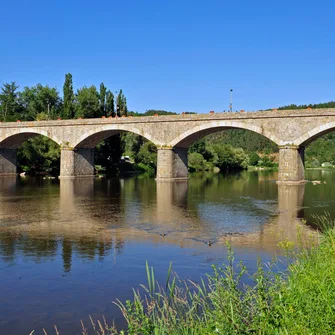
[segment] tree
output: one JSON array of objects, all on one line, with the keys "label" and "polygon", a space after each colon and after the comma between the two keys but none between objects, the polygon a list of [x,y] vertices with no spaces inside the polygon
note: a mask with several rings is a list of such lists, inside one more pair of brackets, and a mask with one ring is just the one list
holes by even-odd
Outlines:
[{"label": "tree", "polygon": [[146,110],[146,112],[142,115],[147,116],[152,116],[156,114],[159,115],[177,115],[177,113],[163,110],[149,109],[150,110]]},{"label": "tree", "polygon": [[102,82],[100,85],[100,91],[99,95],[100,103],[100,116],[106,116],[106,93],[107,89]]},{"label": "tree", "polygon": [[123,149],[123,155],[130,156],[133,160],[136,157],[141,147],[144,143],[146,141],[143,137],[131,132],[126,132],[121,135],[121,140],[122,144],[121,145]]},{"label": "tree", "polygon": [[19,86],[14,82],[10,82],[12,83],[5,83],[1,89],[0,100],[0,106],[2,115],[2,119],[3,121],[7,121],[8,117],[11,117],[9,121],[14,121],[13,118],[16,113],[17,113],[18,109],[18,93],[16,92]]},{"label": "tree", "polygon": [[59,175],[60,155],[60,149],[58,145],[50,139],[44,136],[40,135],[33,138],[29,139],[25,142],[22,145],[18,150],[18,155],[17,153],[19,170],[25,171],[29,174],[38,174],[42,172],[47,172],[55,175]]},{"label": "tree", "polygon": [[157,159],[157,149],[155,145],[151,142],[149,141],[145,141],[145,142],[141,147],[136,158],[137,162],[140,162],[155,169],[156,169]]},{"label": "tree", "polygon": [[128,113],[127,107],[127,103],[126,98],[123,93],[122,90],[121,88],[117,97],[117,103],[116,108],[117,116],[127,116],[127,111]]},{"label": "tree", "polygon": [[106,174],[109,176],[114,176],[118,175],[119,171],[119,162],[121,157],[122,151],[121,134],[117,134],[108,138],[102,142],[97,145],[95,152],[95,164],[100,165],[106,168]]},{"label": "tree", "polygon": [[190,146],[189,151],[191,153],[195,152],[201,154],[205,160],[210,160],[212,156],[212,154],[208,149],[209,141],[207,144],[206,139],[203,138],[195,142]]},{"label": "tree", "polygon": [[214,144],[210,145],[208,150],[212,153],[211,163],[216,166],[220,168],[220,170],[224,171],[233,170],[246,169],[248,165],[248,157],[246,153],[240,148],[234,148],[230,145],[222,144]]},{"label": "tree", "polygon": [[75,114],[76,118],[91,118],[98,117],[100,112],[100,108],[99,95],[95,86],[93,85],[87,88],[86,86],[85,86],[77,91],[76,98],[76,106]]},{"label": "tree", "polygon": [[193,170],[198,171],[202,171],[209,170],[214,167],[211,164],[205,160],[202,154],[195,152],[191,152],[188,156],[188,164],[191,172]]},{"label": "tree", "polygon": [[114,95],[113,94],[109,89],[106,93],[106,116],[110,116],[115,117],[114,99]]},{"label": "tree", "polygon": [[261,157],[255,152],[251,152],[253,153],[249,154],[249,164],[252,166],[257,166],[259,161],[261,160]]},{"label": "tree", "polygon": [[256,152],[261,152],[265,150],[269,150],[269,153],[274,152],[279,150],[276,144],[264,136],[259,134],[252,131],[241,129],[228,129],[210,135],[205,139],[209,143],[213,143],[222,142],[231,145],[236,148],[241,148],[249,152],[258,151]]},{"label": "tree", "polygon": [[301,109],[305,109],[309,107],[313,109],[324,108],[335,108],[335,101],[330,101],[326,103],[312,104],[308,104],[300,105],[292,104],[285,106],[279,107],[278,110],[288,110]]},{"label": "tree", "polygon": [[38,115],[42,113],[46,114],[48,119],[53,119],[60,113],[62,105],[58,92],[56,88],[50,88],[49,86],[45,86],[38,84],[30,88],[26,86],[23,91],[19,95],[19,100],[21,108],[20,115],[20,119],[25,120],[36,120]]},{"label": "tree", "polygon": [[62,115],[62,118],[66,119],[70,119],[74,117],[74,96],[73,87],[72,74],[68,72],[65,76],[65,81],[63,87],[64,107]]}]

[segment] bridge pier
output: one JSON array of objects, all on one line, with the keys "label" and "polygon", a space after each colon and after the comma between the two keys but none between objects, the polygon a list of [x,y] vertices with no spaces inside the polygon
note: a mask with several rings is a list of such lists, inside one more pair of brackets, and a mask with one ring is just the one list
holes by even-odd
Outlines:
[{"label": "bridge pier", "polygon": [[188,178],[188,149],[179,147],[169,148],[163,148],[165,147],[157,149],[157,173],[156,180],[162,181],[167,180],[176,180],[180,179],[180,180]]},{"label": "bridge pier", "polygon": [[17,174],[17,158],[16,149],[11,149],[1,148],[0,151],[0,176],[15,175]]},{"label": "bridge pier", "polygon": [[304,175],[304,147],[300,147],[296,145],[283,145],[279,147],[279,168],[278,179],[277,184],[300,184],[305,182]]},{"label": "bridge pier", "polygon": [[86,177],[90,177],[94,176],[94,149],[88,148],[76,148],[76,149],[68,147],[61,147],[60,174],[59,178],[65,178]]}]

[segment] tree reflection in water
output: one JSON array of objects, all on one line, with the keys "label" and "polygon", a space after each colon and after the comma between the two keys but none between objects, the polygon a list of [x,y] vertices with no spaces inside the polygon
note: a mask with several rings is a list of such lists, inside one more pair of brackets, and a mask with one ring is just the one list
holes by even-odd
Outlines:
[{"label": "tree reflection in water", "polygon": [[[142,240],[147,238],[162,243],[161,236],[166,236],[163,243],[176,243],[182,246],[199,241],[205,243],[209,240],[219,243],[229,240],[236,246],[254,245],[255,248],[266,248],[275,249],[279,238],[297,239],[297,227],[303,214],[304,185],[294,186],[278,185],[278,215],[272,213],[265,223],[253,226],[251,231],[233,234],[235,222],[231,222],[230,233],[219,223],[227,218],[220,218],[220,213],[215,213],[217,222],[213,222],[210,215],[204,216],[200,204],[207,203],[216,205],[217,211],[221,208],[233,208],[233,212],[239,210],[242,214],[245,209],[258,216],[259,208],[251,203],[257,200],[275,202],[275,194],[277,187],[273,182],[274,176],[258,173],[244,173],[231,176],[220,177],[207,174],[192,176],[189,181],[177,182],[158,182],[133,178],[101,180],[86,179],[60,180],[60,185],[53,181],[35,182],[31,183],[13,178],[0,179],[2,224],[0,228],[0,257],[7,263],[13,262],[18,255],[32,258],[36,262],[45,262],[60,253],[63,261],[64,272],[70,272],[74,253],[79,258],[92,261],[103,258],[111,253],[115,256],[122,252],[126,239]],[[18,215],[13,214],[16,207],[20,210]],[[18,197],[19,202],[12,201]],[[225,178],[224,183],[219,178]]]}]

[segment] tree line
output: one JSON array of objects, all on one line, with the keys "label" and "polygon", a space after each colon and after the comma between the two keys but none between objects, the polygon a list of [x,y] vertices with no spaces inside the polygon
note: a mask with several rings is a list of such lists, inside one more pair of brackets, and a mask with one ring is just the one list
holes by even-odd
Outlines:
[{"label": "tree line", "polygon": [[316,109],[331,108],[335,108],[335,101],[331,101],[326,103],[310,104],[304,104],[300,105],[292,104],[284,106],[278,108],[278,110],[290,110],[301,109],[305,109],[309,108]]},{"label": "tree line", "polygon": [[104,116],[126,116],[128,111],[126,98],[121,89],[114,93],[101,82],[99,90],[94,85],[81,87],[74,93],[72,76],[69,72],[65,77],[65,81],[63,87],[63,99],[60,95],[57,89],[46,85],[38,84],[32,87],[25,87],[20,91],[16,82],[6,83],[1,87],[0,98],[0,119],[4,122],[20,120],[25,121],[42,120],[62,118],[62,119],[83,118],[96,118]]}]

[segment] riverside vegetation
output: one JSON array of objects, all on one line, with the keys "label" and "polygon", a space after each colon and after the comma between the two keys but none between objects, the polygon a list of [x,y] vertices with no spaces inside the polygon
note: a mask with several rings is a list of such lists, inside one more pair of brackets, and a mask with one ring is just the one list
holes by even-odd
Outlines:
[{"label": "riverside vegetation", "polygon": [[[335,264],[334,260],[335,250],[335,220],[329,216],[314,217],[322,231],[316,244],[306,247],[301,244],[299,250],[286,241],[281,243],[286,252],[286,270],[281,272],[277,267],[284,262],[275,261],[267,267],[259,260],[256,274],[249,275],[245,266],[235,261],[233,252],[228,244],[228,263],[222,267],[212,266],[212,273],[197,283],[181,281],[177,276],[171,275],[171,264],[168,270],[166,283],[163,287],[156,283],[153,269],[146,266],[148,284],[139,290],[134,290],[134,299],[124,302],[116,301],[127,322],[127,330],[117,331],[114,326],[110,327],[106,322],[94,322],[91,318],[92,330],[89,332],[82,321],[82,334],[123,334],[136,335],[200,334],[292,334],[296,335],[315,334],[334,334],[335,324]],[[247,276],[251,282],[248,286],[242,284]],[[56,335],[60,332],[56,329]]]},{"label": "riverside vegetation", "polygon": [[[65,77],[62,98],[56,88],[38,84],[32,87],[24,87],[20,92],[18,85],[14,82],[2,84],[0,95],[0,121],[4,122],[20,120],[26,121],[56,119],[91,118],[122,116],[131,115],[135,117],[157,115],[170,115],[177,114],[168,111],[151,109],[142,114],[128,110],[126,97],[121,89],[116,93],[106,87],[103,82],[98,89],[94,85],[81,87],[74,93],[72,76],[69,72]],[[277,168],[277,154],[278,148],[274,143],[258,134],[249,131],[237,129],[231,129],[207,136],[193,144],[189,150],[189,163],[190,171],[210,171],[217,167],[223,171],[245,169],[251,166],[255,168]],[[156,148],[152,143],[137,135],[129,133],[114,136],[99,144],[96,148],[95,159],[97,172],[112,175],[116,175],[125,171],[146,172],[154,174],[156,167]],[[19,172],[23,171],[29,174],[37,174],[46,173],[59,176],[60,151],[58,145],[48,138],[41,136],[36,136],[22,144],[18,151],[18,162]],[[305,153],[307,167],[319,167],[325,163],[329,166],[335,165],[335,135],[331,133],[318,139],[308,146]],[[328,108],[335,107],[335,101],[323,104],[309,105],[313,108]],[[130,156],[132,163],[119,165],[121,155]],[[288,105],[278,109],[288,109],[307,108],[307,105]]]}]

